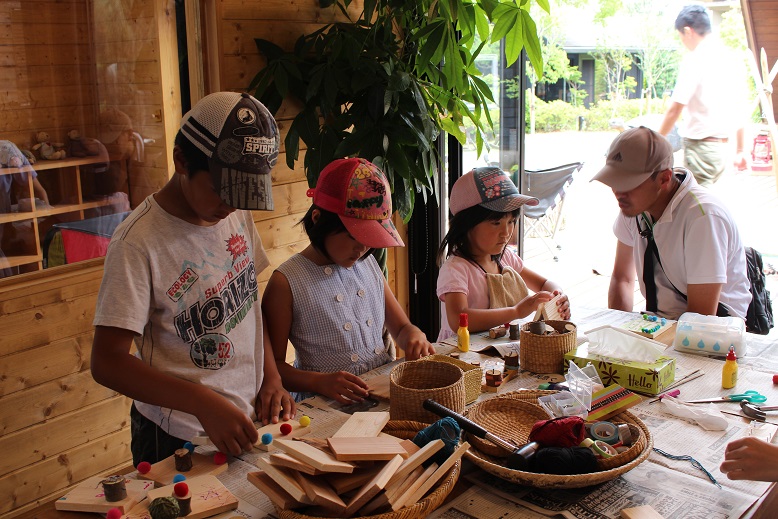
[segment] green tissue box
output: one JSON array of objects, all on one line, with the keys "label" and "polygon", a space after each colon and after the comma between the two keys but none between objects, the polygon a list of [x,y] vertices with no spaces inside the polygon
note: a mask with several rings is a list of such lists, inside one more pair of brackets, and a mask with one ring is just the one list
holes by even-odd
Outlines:
[{"label": "green tissue box", "polygon": [[602,381],[606,387],[615,383],[632,391],[650,395],[658,395],[675,380],[675,358],[660,356],[655,363],[628,361],[611,357],[589,354],[587,343],[564,355],[566,372],[569,365],[568,361],[572,361],[578,366],[582,368],[589,363],[595,366]]}]

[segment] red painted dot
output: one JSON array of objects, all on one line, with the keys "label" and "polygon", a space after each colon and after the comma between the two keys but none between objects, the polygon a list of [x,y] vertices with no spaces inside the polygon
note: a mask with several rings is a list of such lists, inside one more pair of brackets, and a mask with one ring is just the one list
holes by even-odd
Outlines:
[{"label": "red painted dot", "polygon": [[112,508],[107,512],[106,517],[106,519],[120,519],[123,515],[122,511],[118,508]]},{"label": "red painted dot", "polygon": [[292,431],[292,425],[288,423],[285,423],[280,425],[280,430],[281,434],[286,435],[290,434]]},{"label": "red painted dot", "polygon": [[227,460],[227,455],[221,452],[218,452],[214,454],[213,461],[216,465],[220,465],[224,464]]},{"label": "red painted dot", "polygon": [[148,461],[143,461],[138,464],[137,469],[140,474],[144,474],[148,473],[151,469],[151,465]]},{"label": "red painted dot", "polygon": [[180,482],[174,485],[174,492],[176,496],[180,497],[184,497],[188,494],[189,490],[188,486],[185,482]]}]

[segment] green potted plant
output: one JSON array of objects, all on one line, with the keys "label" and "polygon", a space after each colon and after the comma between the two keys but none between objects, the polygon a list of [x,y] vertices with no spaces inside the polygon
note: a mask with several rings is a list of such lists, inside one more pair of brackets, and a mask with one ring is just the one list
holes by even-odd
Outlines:
[{"label": "green potted plant", "polygon": [[[392,183],[393,205],[405,221],[409,220],[418,193],[425,197],[434,191],[439,162],[435,141],[441,132],[449,132],[465,145],[464,121],[468,119],[475,127],[475,143],[479,156],[483,149],[485,132],[493,126],[487,105],[494,102],[493,94],[474,63],[485,43],[505,38],[506,61],[509,65],[517,60],[523,47],[535,70],[542,70],[541,50],[534,21],[529,14],[531,0],[365,0],[359,18],[348,23],[334,23],[299,38],[293,50],[287,51],[268,40],[256,39],[257,48],[267,59],[267,65],[256,74],[249,89],[275,114],[286,96],[295,96],[304,106],[291,125],[285,141],[288,165],[292,168],[299,157],[299,140],[306,145],[304,167],[310,186],[314,185],[322,168],[333,159],[351,156],[366,158],[383,169]],[[340,9],[347,18],[351,0],[319,0],[322,8]],[[548,12],[548,0],[533,0]]]}]

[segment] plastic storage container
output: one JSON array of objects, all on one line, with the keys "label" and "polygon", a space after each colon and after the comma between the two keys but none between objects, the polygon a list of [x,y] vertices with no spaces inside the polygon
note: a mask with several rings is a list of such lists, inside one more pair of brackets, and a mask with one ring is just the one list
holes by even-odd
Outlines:
[{"label": "plastic storage container", "polygon": [[711,355],[725,357],[730,347],[734,345],[735,353],[739,358],[745,356],[747,347],[745,323],[742,319],[735,317],[721,317],[704,315],[688,312],[681,315],[678,319],[673,346],[677,351],[686,352],[699,352]]},{"label": "plastic storage container", "polygon": [[585,420],[591,407],[592,394],[603,387],[601,380],[596,369],[592,364],[588,364],[584,368],[580,368],[570,360],[569,370],[565,377],[570,391],[561,391],[554,394],[538,397],[538,404],[553,418],[569,416],[579,416]]}]

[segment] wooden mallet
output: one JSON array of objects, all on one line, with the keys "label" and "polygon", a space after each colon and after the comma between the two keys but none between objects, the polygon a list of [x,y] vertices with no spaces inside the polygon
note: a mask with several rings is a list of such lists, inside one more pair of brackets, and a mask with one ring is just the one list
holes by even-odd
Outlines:
[{"label": "wooden mallet", "polygon": [[423,408],[442,417],[451,417],[458,423],[461,428],[477,437],[487,440],[511,453],[507,459],[507,466],[509,469],[525,471],[529,468],[530,462],[536,451],[539,449],[540,445],[535,442],[531,442],[519,447],[489,432],[481,426],[467,418],[456,412],[431,399],[426,399],[423,403]]}]

